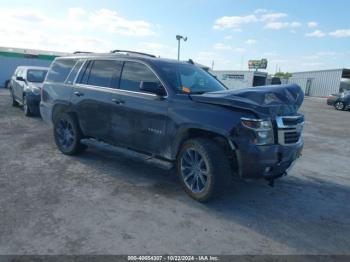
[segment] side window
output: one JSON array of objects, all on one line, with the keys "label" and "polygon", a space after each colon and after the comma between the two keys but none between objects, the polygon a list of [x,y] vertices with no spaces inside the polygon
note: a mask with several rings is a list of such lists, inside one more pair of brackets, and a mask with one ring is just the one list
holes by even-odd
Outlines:
[{"label": "side window", "polygon": [[59,59],[55,61],[54,61],[52,66],[48,74],[46,81],[51,82],[64,82],[67,78],[70,72],[75,64],[77,60],[75,59]]},{"label": "side window", "polygon": [[91,68],[92,62],[93,61],[86,61],[81,70],[77,80],[77,83],[83,84],[87,84],[87,83],[89,76]]},{"label": "side window", "polygon": [[83,60],[79,60],[75,65],[73,69],[69,75],[66,82],[68,83],[66,84],[73,84],[74,81],[78,72],[79,72],[79,70],[83,63]]},{"label": "side window", "polygon": [[87,82],[87,84],[96,86],[107,87],[116,87],[119,80],[122,64],[122,62],[113,60],[95,60],[92,65],[89,76]]},{"label": "side window", "polygon": [[140,91],[140,85],[141,81],[146,82],[154,82],[159,83],[158,79],[152,71],[146,66],[140,63],[134,62],[125,62],[123,69],[120,85],[120,89],[132,91]]}]

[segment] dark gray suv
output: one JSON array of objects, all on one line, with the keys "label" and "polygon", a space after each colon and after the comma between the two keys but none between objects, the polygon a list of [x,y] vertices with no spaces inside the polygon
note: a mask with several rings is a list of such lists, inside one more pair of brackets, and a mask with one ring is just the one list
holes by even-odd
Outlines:
[{"label": "dark gray suv", "polygon": [[81,142],[85,139],[94,139],[140,152],[173,163],[185,192],[198,201],[206,201],[219,194],[229,185],[233,176],[253,179],[264,178],[272,183],[277,178],[286,174],[301,153],[303,146],[302,134],[304,117],[297,112],[305,97],[299,86],[291,85],[243,89],[237,91],[229,90],[207,72],[192,63],[163,59],[141,53],[116,51],[108,54],[81,54],[63,58],[58,58],[53,62],[43,87],[40,108],[43,119],[47,122],[53,124],[55,142],[62,153],[70,155],[81,153],[87,147]]}]

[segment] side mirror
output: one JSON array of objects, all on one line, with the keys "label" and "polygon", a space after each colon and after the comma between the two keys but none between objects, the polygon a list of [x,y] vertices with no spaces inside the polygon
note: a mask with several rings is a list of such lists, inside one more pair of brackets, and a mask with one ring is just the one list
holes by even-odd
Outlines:
[{"label": "side mirror", "polygon": [[160,96],[165,96],[166,94],[164,87],[158,82],[153,82],[141,81],[140,84],[140,90],[146,92],[152,93],[157,95]]},{"label": "side mirror", "polygon": [[25,80],[22,76],[18,76],[17,75],[16,80],[21,81],[25,81]]}]

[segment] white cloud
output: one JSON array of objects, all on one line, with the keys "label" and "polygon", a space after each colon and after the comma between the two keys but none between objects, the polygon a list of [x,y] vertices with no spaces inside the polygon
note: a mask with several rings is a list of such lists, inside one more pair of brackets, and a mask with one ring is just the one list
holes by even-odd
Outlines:
[{"label": "white cloud", "polygon": [[310,33],[306,33],[306,36],[311,37],[316,37],[321,38],[325,36],[326,34],[320,30],[316,30]]},{"label": "white cloud", "polygon": [[228,35],[224,37],[224,39],[229,40],[233,38],[232,35]]},{"label": "white cloud", "polygon": [[150,36],[155,34],[151,28],[151,24],[145,21],[139,20],[128,20],[124,18],[119,15],[114,11],[107,9],[100,9],[92,14],[89,19],[92,26],[97,28],[106,30],[112,33],[117,33],[122,35],[135,36]]},{"label": "white cloud", "polygon": [[297,28],[302,26],[302,24],[298,22],[269,22],[271,23],[267,23],[264,28],[266,29],[270,29],[277,30],[288,28]]},{"label": "white cloud", "polygon": [[148,53],[158,56],[162,57],[175,58],[177,55],[177,48],[172,46],[170,46],[155,42],[140,42],[136,48],[135,49],[136,51]]},{"label": "white cloud", "polygon": [[318,25],[318,23],[313,21],[311,21],[308,23],[308,27],[311,28],[316,28]]},{"label": "white cloud", "polygon": [[255,15],[248,15],[246,16],[224,16],[216,20],[214,25],[213,28],[217,30],[231,29],[235,29],[240,28],[241,25],[251,23],[259,21]]},{"label": "white cloud", "polygon": [[350,37],[350,29],[339,29],[337,30],[329,33],[329,35],[330,35],[334,37],[341,38]]},{"label": "white cloud", "polygon": [[287,17],[287,14],[283,13],[268,13],[263,15],[262,15],[260,19],[262,20],[260,21],[266,22],[264,21],[269,22],[273,22],[282,18]]},{"label": "white cloud", "polygon": [[[90,12],[80,7],[68,8],[64,15],[59,17],[55,16],[50,16],[44,13],[35,10],[5,9],[0,9],[0,34],[7,37],[0,37],[0,45],[5,46],[49,50],[54,50],[68,52],[79,50],[83,50],[101,52],[109,51],[118,45],[118,35],[124,35],[134,37],[143,37],[155,35],[156,26],[146,21],[140,20],[131,20],[123,17],[111,10],[105,9],[101,9],[94,12]],[[97,31],[104,37],[96,36]]]},{"label": "white cloud", "polygon": [[265,9],[264,9],[257,9],[253,12],[256,14],[265,13],[269,11]]},{"label": "white cloud", "polygon": [[249,45],[252,45],[257,43],[258,42],[254,39],[248,39],[245,43]]},{"label": "white cloud", "polygon": [[222,43],[216,43],[213,48],[216,50],[230,50],[233,48],[229,45],[226,45]]}]

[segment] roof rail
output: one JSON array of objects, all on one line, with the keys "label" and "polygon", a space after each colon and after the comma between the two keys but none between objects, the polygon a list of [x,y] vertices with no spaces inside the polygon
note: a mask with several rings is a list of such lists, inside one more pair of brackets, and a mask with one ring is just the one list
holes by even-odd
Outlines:
[{"label": "roof rail", "polygon": [[154,55],[145,53],[132,51],[126,50],[113,50],[109,53],[121,53],[134,54],[147,56],[155,58],[157,57]]},{"label": "roof rail", "polygon": [[75,54],[82,54],[87,53],[91,53],[93,52],[85,51],[76,51],[72,53]]}]

